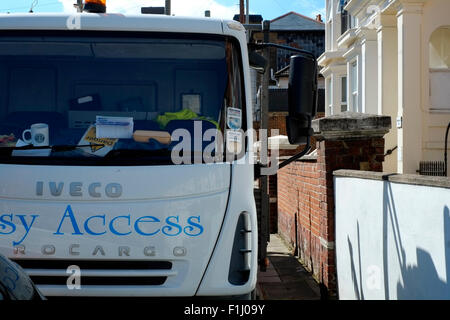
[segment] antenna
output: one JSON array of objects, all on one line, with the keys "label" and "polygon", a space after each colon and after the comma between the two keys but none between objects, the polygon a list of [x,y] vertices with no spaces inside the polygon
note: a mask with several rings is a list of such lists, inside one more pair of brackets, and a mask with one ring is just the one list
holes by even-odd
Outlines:
[{"label": "antenna", "polygon": [[30,8],[29,13],[33,13],[33,10],[36,5],[37,7],[38,1],[39,0],[33,0],[33,1]]}]

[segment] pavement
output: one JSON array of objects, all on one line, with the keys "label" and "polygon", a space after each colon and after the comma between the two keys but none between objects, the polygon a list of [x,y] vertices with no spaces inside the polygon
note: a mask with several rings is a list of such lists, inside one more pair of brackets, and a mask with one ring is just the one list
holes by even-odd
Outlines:
[{"label": "pavement", "polygon": [[296,257],[292,256],[292,252],[277,234],[271,234],[267,252],[269,260],[269,265],[266,272],[258,271],[257,290],[257,295],[259,299],[264,300],[320,300],[321,296],[319,286],[310,273],[304,269]]}]

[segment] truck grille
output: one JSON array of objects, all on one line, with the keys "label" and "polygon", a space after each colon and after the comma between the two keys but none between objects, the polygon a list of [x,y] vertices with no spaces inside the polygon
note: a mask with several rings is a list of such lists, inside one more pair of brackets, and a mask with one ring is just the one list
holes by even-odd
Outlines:
[{"label": "truck grille", "polygon": [[37,285],[57,285],[66,286],[68,278],[71,274],[66,272],[69,266],[77,266],[81,271],[81,286],[87,286],[91,285],[110,286],[117,285],[152,286],[163,285],[169,276],[175,276],[176,272],[172,270],[172,262],[166,261],[131,261],[79,260],[41,260],[19,259],[13,259],[13,261],[20,265],[30,277],[33,282]]}]

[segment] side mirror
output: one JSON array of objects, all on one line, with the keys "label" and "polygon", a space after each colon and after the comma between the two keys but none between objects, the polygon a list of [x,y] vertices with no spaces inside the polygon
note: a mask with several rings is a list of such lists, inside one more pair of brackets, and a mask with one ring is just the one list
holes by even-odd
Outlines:
[{"label": "side mirror", "polygon": [[35,286],[27,274],[15,263],[0,253],[0,300],[45,300],[45,298]]},{"label": "side mirror", "polygon": [[291,56],[288,94],[289,114],[286,120],[289,142],[294,145],[304,143],[313,135],[313,131],[311,127],[312,120],[316,114],[317,110],[318,93],[317,84],[317,61],[313,56],[299,55]]}]

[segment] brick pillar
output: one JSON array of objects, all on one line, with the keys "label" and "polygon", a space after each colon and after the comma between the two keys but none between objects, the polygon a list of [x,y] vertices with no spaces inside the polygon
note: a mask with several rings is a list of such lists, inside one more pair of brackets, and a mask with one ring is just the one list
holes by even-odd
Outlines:
[{"label": "brick pillar", "polygon": [[382,164],[384,160],[384,136],[391,127],[391,117],[346,112],[338,115],[323,118],[313,121],[313,128],[315,133],[317,152],[317,161],[321,194],[320,209],[320,239],[321,249],[319,271],[320,282],[332,292],[336,290],[335,248],[334,250],[335,230],[334,192],[333,171],[340,169],[348,169],[379,172],[383,170]]},{"label": "brick pillar", "polygon": [[336,271],[334,242],[335,238],[335,229],[334,190],[333,171],[340,169],[349,169],[369,171],[383,171],[382,163],[384,159],[384,136],[389,130],[391,126],[391,117],[346,112],[338,115],[318,119],[313,121],[314,136],[316,151],[312,154],[296,161],[278,171],[278,232],[285,241],[294,247],[299,259],[308,270],[313,273],[314,278],[325,287],[332,296],[336,290]]}]

